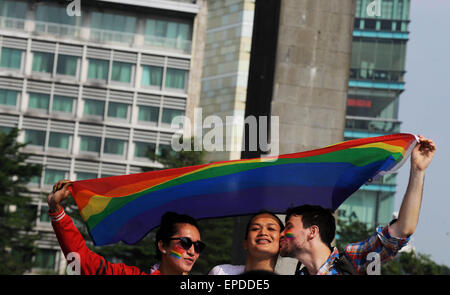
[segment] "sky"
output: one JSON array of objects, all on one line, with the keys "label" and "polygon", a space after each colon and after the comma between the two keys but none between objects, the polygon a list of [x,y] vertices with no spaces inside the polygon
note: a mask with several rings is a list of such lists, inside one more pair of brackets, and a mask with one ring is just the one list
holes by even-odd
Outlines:
[{"label": "sky", "polygon": [[[410,15],[411,22],[409,28],[410,34],[407,46],[405,86],[405,90],[400,97],[399,119],[403,122],[400,130],[407,133],[420,134],[435,141],[437,148],[434,158],[426,172],[422,204],[419,220],[412,242],[418,252],[430,255],[435,262],[450,266],[450,173],[449,169],[450,159],[450,28],[450,0],[412,0]],[[408,161],[399,171],[397,179],[397,192],[395,200],[395,211],[399,210],[403,196],[407,188],[410,166]]]}]

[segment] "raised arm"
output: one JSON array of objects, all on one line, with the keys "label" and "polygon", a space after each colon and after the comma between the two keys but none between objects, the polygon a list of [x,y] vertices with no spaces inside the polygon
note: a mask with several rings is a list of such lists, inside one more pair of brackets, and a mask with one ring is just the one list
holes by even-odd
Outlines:
[{"label": "raised arm", "polygon": [[436,147],[433,141],[419,135],[419,143],[412,152],[411,157],[411,165],[410,176],[408,186],[402,202],[397,221],[389,226],[389,230],[392,235],[399,238],[404,238],[413,234],[416,228],[418,221],[422,199],[425,171],[431,162],[436,150]]},{"label": "raised arm", "polygon": [[51,216],[53,228],[61,248],[66,258],[71,252],[79,255],[80,261],[81,274],[102,274],[113,275],[117,274],[122,275],[132,275],[145,274],[136,267],[126,265],[122,263],[118,263],[114,264],[109,262],[103,257],[91,251],[87,246],[81,234],[74,224],[71,218],[65,214],[64,210],[60,203],[69,197],[70,193],[69,188],[70,182],[66,180],[63,180],[54,185],[54,190],[48,195],[49,215]]}]

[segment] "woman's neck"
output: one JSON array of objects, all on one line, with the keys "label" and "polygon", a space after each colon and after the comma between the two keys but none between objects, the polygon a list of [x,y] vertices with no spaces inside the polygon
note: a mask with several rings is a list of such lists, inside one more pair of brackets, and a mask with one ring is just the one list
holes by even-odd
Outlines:
[{"label": "woman's neck", "polygon": [[271,258],[258,258],[250,256],[248,256],[246,262],[245,269],[244,271],[260,270],[264,270],[272,272],[274,271],[276,261],[277,257],[276,256]]},{"label": "woman's neck", "polygon": [[166,263],[162,262],[161,263],[159,269],[162,275],[182,275],[186,273],[181,273],[179,271],[175,270]]}]

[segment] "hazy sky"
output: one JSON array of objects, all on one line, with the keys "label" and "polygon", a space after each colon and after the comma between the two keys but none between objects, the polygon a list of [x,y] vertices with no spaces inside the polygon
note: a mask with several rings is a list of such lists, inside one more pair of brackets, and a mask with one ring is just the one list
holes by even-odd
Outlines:
[{"label": "hazy sky", "polygon": [[[400,109],[399,118],[403,122],[401,130],[408,133],[420,134],[434,140],[437,146],[437,151],[433,160],[426,173],[423,201],[418,226],[412,240],[417,252],[431,254],[431,258],[438,263],[450,266],[450,121],[450,0],[412,0],[411,8],[410,39],[407,46],[406,73],[405,79],[406,85],[406,90],[400,97]],[[399,171],[395,210],[399,210],[402,198],[407,186],[410,166],[408,161]]]}]

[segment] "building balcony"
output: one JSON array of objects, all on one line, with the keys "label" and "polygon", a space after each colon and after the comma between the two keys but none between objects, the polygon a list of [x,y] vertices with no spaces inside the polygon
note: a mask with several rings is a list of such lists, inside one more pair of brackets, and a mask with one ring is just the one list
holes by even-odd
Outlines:
[{"label": "building balcony", "polygon": [[363,80],[377,81],[398,82],[404,82],[404,77],[405,71],[380,70],[378,69],[356,68],[350,68],[350,79]]},{"label": "building balcony", "polygon": [[378,136],[382,135],[398,133],[400,132],[401,121],[393,119],[376,118],[372,118],[353,116],[346,116],[346,130],[347,134],[353,134],[355,138],[361,138],[361,136],[355,136],[362,133],[363,137]]},{"label": "building balcony", "polygon": [[81,28],[79,27],[54,23],[42,22],[38,21],[34,21],[34,33],[48,34],[59,37],[73,37],[77,38],[80,37]]},{"label": "building balcony", "polygon": [[25,24],[26,20],[22,19],[11,18],[7,17],[1,17],[0,15],[0,29],[4,29],[17,30],[23,31],[25,28]]},{"label": "building balcony", "polygon": [[410,22],[409,20],[389,19],[359,18],[354,18],[354,30],[373,31],[397,32],[409,33],[408,28]]},{"label": "building balcony", "polygon": [[155,47],[166,50],[175,50],[180,52],[181,53],[189,54],[191,51],[191,46],[192,42],[188,40],[175,39],[171,38],[166,38],[151,36],[145,36],[144,43],[147,46],[151,47]]},{"label": "building balcony", "polygon": [[59,38],[69,38],[96,43],[103,43],[121,45],[129,47],[161,50],[181,54],[191,54],[192,41],[173,38],[168,38],[146,35],[123,32],[85,27],[76,26],[54,23],[11,18],[7,17],[0,17],[0,30],[12,31],[18,31],[28,33],[46,35]]},{"label": "building balcony", "polygon": [[[126,44],[130,46],[134,45],[135,35],[136,34],[115,31],[99,29],[90,28],[89,40],[92,42],[103,43],[115,43]],[[149,43],[148,46],[152,46]]]}]

